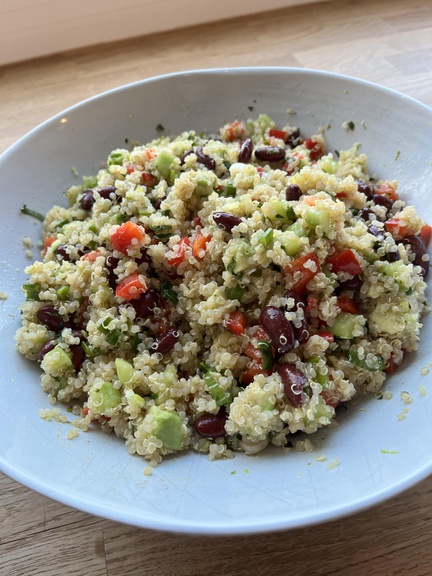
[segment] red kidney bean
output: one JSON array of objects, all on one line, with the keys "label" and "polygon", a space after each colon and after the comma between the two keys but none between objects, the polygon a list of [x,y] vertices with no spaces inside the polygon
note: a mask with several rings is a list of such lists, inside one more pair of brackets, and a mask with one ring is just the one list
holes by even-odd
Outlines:
[{"label": "red kidney bean", "polygon": [[275,349],[278,354],[284,354],[292,349],[295,343],[295,338],[292,325],[286,318],[283,312],[279,309],[273,306],[267,306],[261,313],[260,318],[260,322],[270,338]]},{"label": "red kidney bean", "polygon": [[361,218],[366,221],[372,220],[374,219],[378,219],[378,218],[373,210],[369,208],[363,208],[359,213],[360,218]]},{"label": "red kidney bean", "polygon": [[212,216],[214,221],[221,229],[226,231],[231,232],[232,228],[240,224],[242,220],[236,216],[229,213],[221,212],[213,212]]},{"label": "red kidney bean", "polygon": [[93,190],[89,189],[85,189],[87,190],[84,190],[82,196],[80,200],[80,206],[83,210],[90,211],[94,205],[95,201]]},{"label": "red kidney bean", "polygon": [[37,358],[39,361],[42,361],[45,355],[49,352],[54,349],[57,343],[54,339],[51,339],[44,343],[40,349],[38,353]]},{"label": "red kidney bean", "polygon": [[255,156],[257,160],[268,162],[279,162],[284,160],[286,155],[285,150],[282,148],[274,146],[265,147],[259,148],[255,150]]},{"label": "red kidney bean", "polygon": [[361,290],[360,289],[363,283],[361,277],[357,275],[350,279],[343,282],[339,283],[339,287],[338,287],[340,291],[344,291],[348,290],[355,291]]},{"label": "red kidney bean", "polygon": [[224,428],[227,416],[225,411],[226,410],[222,409],[216,414],[205,413],[194,421],[194,428],[197,433],[201,436],[209,438],[215,438],[219,437],[226,436],[226,432]]},{"label": "red kidney bean", "polygon": [[181,165],[183,165],[187,157],[188,156],[194,152],[193,149],[191,149],[189,150],[184,152],[180,157],[180,161]]},{"label": "red kidney bean", "polygon": [[404,245],[409,245],[411,250],[414,255],[413,265],[420,266],[422,270],[422,275],[424,279],[428,275],[430,264],[429,260],[425,261],[422,258],[427,252],[425,244],[422,238],[419,236],[410,235],[405,237],[402,241]]},{"label": "red kidney bean", "polygon": [[304,373],[293,364],[289,363],[283,363],[278,368],[278,373],[280,374],[284,388],[285,394],[293,407],[298,407],[302,402],[302,395],[306,386],[308,385],[308,380]]},{"label": "red kidney bean", "polygon": [[97,190],[100,196],[105,199],[111,199],[111,195],[116,193],[116,188],[113,186],[107,186]]},{"label": "red kidney bean", "polygon": [[57,309],[52,306],[44,306],[37,311],[36,315],[40,322],[44,325],[49,329],[55,332],[60,332],[64,327],[64,322],[60,314]]},{"label": "red kidney bean", "polygon": [[198,161],[210,170],[215,170],[216,166],[216,161],[212,158],[204,153],[203,150],[203,146],[199,146],[201,147],[198,147],[195,153]]},{"label": "red kidney bean", "polygon": [[309,335],[308,328],[308,318],[306,309],[306,305],[303,299],[293,291],[289,290],[285,293],[285,298],[293,298],[295,303],[292,309],[293,311],[297,311],[299,308],[303,308],[303,318],[299,327],[296,327],[293,323],[292,325],[293,331],[295,338],[298,342],[300,344],[307,339]]},{"label": "red kidney bean", "polygon": [[299,186],[295,185],[296,184],[292,184],[287,187],[285,194],[287,202],[288,201],[295,201],[299,200],[302,195],[302,191]]},{"label": "red kidney bean", "polygon": [[82,330],[80,330],[74,329],[76,330],[72,330],[72,335],[74,338],[78,338],[80,343],[84,340],[84,336]]},{"label": "red kidney bean", "polygon": [[107,270],[108,274],[108,279],[109,285],[115,292],[115,290],[117,286],[117,276],[114,271],[114,270],[118,265],[119,261],[120,260],[112,256],[108,256],[106,259],[105,264],[105,269]]},{"label": "red kidney bean", "polygon": [[150,264],[151,262],[151,260],[149,256],[148,255],[146,248],[142,248],[140,252],[140,257],[136,258],[135,261],[138,266],[145,263]]},{"label": "red kidney bean", "polygon": [[300,144],[301,144],[300,129],[296,129],[288,135],[285,141],[285,142],[290,148],[294,148]]},{"label": "red kidney bean", "polygon": [[73,345],[71,346],[70,347],[71,357],[72,363],[76,372],[78,372],[82,365],[84,360],[84,352],[81,346],[82,345]]},{"label": "red kidney bean", "polygon": [[384,231],[376,226],[374,225],[370,225],[368,228],[368,232],[373,235],[379,240],[383,240],[385,237]]},{"label": "red kidney bean", "polygon": [[164,354],[172,350],[176,342],[178,341],[179,333],[178,329],[175,327],[168,327],[151,346],[152,351]]},{"label": "red kidney bean", "polygon": [[130,301],[130,303],[133,307],[136,313],[139,318],[144,319],[155,315],[154,310],[161,307],[161,297],[158,291],[151,289],[136,298]]},{"label": "red kidney bean", "polygon": [[387,209],[387,214],[392,207],[394,203],[394,201],[382,194],[374,194],[373,198],[372,199],[374,203],[374,204],[378,205],[383,206]]},{"label": "red kidney bean", "polygon": [[399,250],[395,250],[397,251],[391,251],[387,252],[386,256],[388,261],[390,262],[394,262],[399,260],[401,259],[400,256]]},{"label": "red kidney bean", "polygon": [[357,186],[358,191],[366,196],[367,200],[372,200],[374,195],[374,187],[361,180],[356,180]]},{"label": "red kidney bean", "polygon": [[64,261],[69,261],[72,259],[71,258],[67,250],[67,245],[63,244],[59,246],[58,246],[55,251],[56,255],[60,256]]},{"label": "red kidney bean", "polygon": [[248,137],[243,143],[240,149],[238,157],[238,162],[241,163],[245,163],[245,164],[249,162],[251,158],[254,146],[252,140]]}]

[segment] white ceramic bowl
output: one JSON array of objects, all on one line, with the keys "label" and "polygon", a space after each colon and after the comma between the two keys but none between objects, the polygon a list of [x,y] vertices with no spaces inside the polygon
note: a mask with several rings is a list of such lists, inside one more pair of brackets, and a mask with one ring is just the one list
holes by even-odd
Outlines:
[{"label": "white ceramic bowl", "polygon": [[[0,289],[10,296],[0,304],[0,470],[25,485],[63,503],[94,514],[142,527],[192,533],[234,534],[298,527],[347,515],[389,498],[426,477],[432,470],[432,390],[421,396],[420,386],[430,387],[431,378],[420,374],[421,368],[432,362],[432,322],[426,317],[420,349],[388,383],[394,399],[378,401],[373,397],[351,405],[339,419],[339,428],[319,431],[320,447],[315,453],[268,451],[252,458],[239,453],[233,460],[210,462],[206,456],[190,453],[165,460],[149,478],[143,475],[145,460],[129,455],[120,439],[95,431],[67,441],[68,425],[43,421],[38,417],[38,409],[50,406],[39,384],[39,369],[16,353],[13,337],[19,323],[19,305],[23,297],[24,267],[29,263],[22,240],[25,234],[37,242],[41,226],[19,212],[24,202],[41,212],[62,201],[62,191],[77,181],[70,169],[73,165],[80,174],[93,174],[112,148],[122,146],[126,138],[143,142],[155,137],[158,122],[173,134],[189,129],[214,131],[226,121],[269,113],[281,125],[287,120],[287,108],[295,112],[293,121],[307,135],[329,126],[326,136],[330,150],[348,147],[358,140],[370,160],[370,169],[385,178],[398,178],[402,197],[415,204],[424,218],[432,223],[430,142],[432,137],[432,110],[408,97],[363,81],[324,72],[279,68],[187,72],[146,80],[105,93],[61,113],[28,134],[0,157]],[[414,401],[407,407],[400,398],[400,392],[408,389]],[[348,120],[355,123],[355,131],[346,131],[341,125]],[[316,461],[316,455],[325,455],[325,462]],[[397,418],[408,407],[405,420]]]}]

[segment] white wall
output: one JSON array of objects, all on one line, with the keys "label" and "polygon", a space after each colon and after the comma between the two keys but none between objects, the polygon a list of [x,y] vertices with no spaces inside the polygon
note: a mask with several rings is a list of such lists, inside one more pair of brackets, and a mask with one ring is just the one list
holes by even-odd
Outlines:
[{"label": "white wall", "polygon": [[85,46],[113,41],[203,23],[295,5],[308,3],[314,0],[0,0],[0,65]]}]

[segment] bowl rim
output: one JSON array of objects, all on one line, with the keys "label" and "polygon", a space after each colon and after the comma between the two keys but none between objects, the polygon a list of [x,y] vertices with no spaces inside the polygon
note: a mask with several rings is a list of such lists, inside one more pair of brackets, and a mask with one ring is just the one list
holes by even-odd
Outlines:
[{"label": "bowl rim", "polygon": [[[237,520],[211,525],[195,521],[179,520],[166,515],[149,514],[143,518],[139,512],[134,513],[117,505],[107,507],[82,495],[78,497],[66,491],[51,487],[22,469],[12,466],[0,454],[0,471],[21,484],[47,497],[66,505],[98,517],[142,528],[183,534],[206,535],[216,535],[253,534],[307,527],[343,518],[385,502],[423,480],[432,472],[432,460],[402,479],[366,497],[361,496],[354,501],[317,512],[310,512],[305,515],[292,518],[274,518],[262,521],[245,521]],[[30,130],[0,154],[0,162],[7,161],[8,156],[12,154],[36,134],[68,114],[98,100],[147,84],[160,82],[171,78],[193,76],[250,75],[262,74],[312,76],[343,81],[377,91],[411,104],[432,115],[432,108],[412,97],[403,94],[395,90],[370,81],[339,73],[307,68],[277,66],[273,67],[259,66],[253,67],[214,68],[179,71],[146,78],[112,88],[85,99],[61,111],[45,120]]]}]

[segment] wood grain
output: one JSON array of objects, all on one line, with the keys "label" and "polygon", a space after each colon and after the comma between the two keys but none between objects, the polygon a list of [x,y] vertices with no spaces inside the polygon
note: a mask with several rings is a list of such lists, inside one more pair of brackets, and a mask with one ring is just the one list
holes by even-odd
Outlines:
[{"label": "wood grain", "polygon": [[[298,66],[334,71],[377,82],[410,95],[432,107],[432,6],[429,0],[342,0],[274,11],[265,14],[94,47],[0,68],[0,152],[32,128],[67,107],[105,90],[146,77],[187,69],[239,66]],[[193,537],[152,532],[103,520],[58,504],[0,475],[0,576],[71,576],[84,574],[88,576],[158,575],[171,576],[206,576],[212,574],[228,576],[277,576],[285,574],[321,576],[430,576],[432,572],[432,478],[427,479],[405,493],[368,511],[324,525],[290,532],[227,538]]]}]

